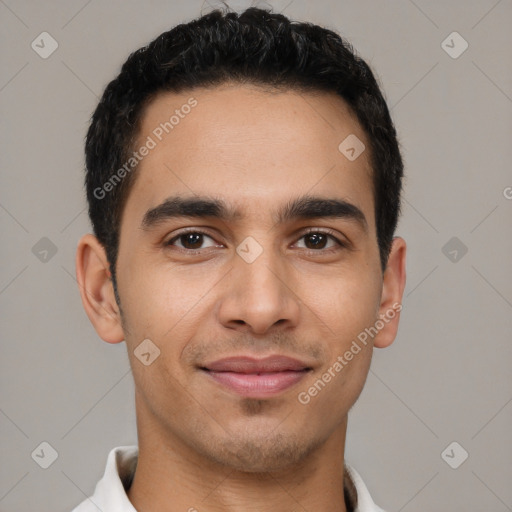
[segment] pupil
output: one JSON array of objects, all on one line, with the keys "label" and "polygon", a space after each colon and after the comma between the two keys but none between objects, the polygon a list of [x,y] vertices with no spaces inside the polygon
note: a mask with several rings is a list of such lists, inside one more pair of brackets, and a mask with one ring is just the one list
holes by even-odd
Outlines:
[{"label": "pupil", "polygon": [[[185,246],[190,245],[194,246],[197,245],[202,245],[199,242],[201,241],[202,235],[200,234],[189,233],[189,234],[184,235],[185,239]],[[194,248],[198,248],[196,247],[191,247]]]},{"label": "pupil", "polygon": [[325,242],[325,235],[316,233],[318,234],[314,234],[308,235],[308,239],[313,242],[313,248],[318,248],[321,244],[323,247],[323,242]]}]

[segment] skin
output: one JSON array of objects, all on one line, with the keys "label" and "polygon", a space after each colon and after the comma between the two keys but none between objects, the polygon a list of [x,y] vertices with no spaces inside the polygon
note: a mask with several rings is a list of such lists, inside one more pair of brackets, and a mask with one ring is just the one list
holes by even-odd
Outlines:
[{"label": "skin", "polygon": [[[126,342],[134,379],[140,458],[128,496],[137,510],[184,511],[344,511],[343,466],[348,413],[364,387],[374,347],[385,348],[395,340],[400,316],[398,312],[308,404],[298,402],[298,392],[306,391],[348,350],[358,334],[401,301],[405,284],[405,240],[395,237],[385,273],[380,267],[368,149],[351,162],[337,149],[341,141],[353,133],[369,148],[365,133],[343,100],[330,93],[271,92],[256,86],[225,84],[220,87],[160,95],[150,103],[143,116],[139,137],[140,143],[193,95],[199,103],[142,161],[122,215],[117,275],[122,312],[116,303],[104,248],[90,233],[79,241],[76,261],[77,277],[85,310],[100,337],[110,343]],[[236,354],[268,355],[283,354],[308,362],[312,369],[298,384],[266,399],[247,399],[219,385],[197,368],[203,363]],[[174,195],[215,197],[238,209],[240,217],[226,221],[209,218],[171,218],[146,230],[140,227],[145,212]],[[273,215],[284,204],[306,194],[349,201],[365,214],[367,229],[351,218],[296,219],[277,224]],[[248,235],[254,238],[264,251],[253,263],[247,263],[235,250]],[[160,356],[147,366],[136,358],[133,351],[147,337],[160,349]],[[163,245],[189,226],[207,234],[195,245],[180,237],[170,246]],[[304,229],[330,230],[345,248],[328,237],[317,249]]]}]

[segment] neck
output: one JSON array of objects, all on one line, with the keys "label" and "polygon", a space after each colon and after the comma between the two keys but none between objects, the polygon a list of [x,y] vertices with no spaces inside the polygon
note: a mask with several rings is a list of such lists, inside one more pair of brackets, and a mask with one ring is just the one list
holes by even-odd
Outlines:
[{"label": "neck", "polygon": [[139,453],[136,472],[127,495],[136,510],[158,510],[162,512],[246,512],[251,511],[268,512],[278,510],[314,510],[318,512],[347,512],[344,494],[344,449],[346,430],[346,419],[332,434],[325,443],[318,447],[297,464],[276,471],[256,472],[241,471],[206,458],[158,424],[156,420],[148,414],[140,414],[143,404],[136,404]]}]

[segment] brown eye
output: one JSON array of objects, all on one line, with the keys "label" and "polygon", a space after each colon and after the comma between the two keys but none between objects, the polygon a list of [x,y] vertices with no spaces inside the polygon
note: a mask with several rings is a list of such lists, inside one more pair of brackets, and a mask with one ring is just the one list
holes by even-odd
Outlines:
[{"label": "brown eye", "polygon": [[[202,249],[207,247],[211,247],[216,245],[212,238],[204,233],[197,231],[190,231],[188,232],[179,234],[168,241],[165,245],[168,246],[173,246],[175,245],[184,249],[193,250],[197,250]],[[205,239],[209,239],[213,242],[211,245],[204,247]],[[179,241],[179,244],[174,243]]]},{"label": "brown eye", "polygon": [[[302,236],[300,240],[304,240],[305,249],[311,250],[315,250],[330,249],[337,246],[344,246],[337,238],[332,235],[322,231],[311,231]],[[331,241],[331,245],[326,245]]]},{"label": "brown eye", "polygon": [[321,249],[325,248],[325,246],[328,240],[328,236],[322,233],[314,233],[303,236],[306,242],[306,247],[309,249]]}]

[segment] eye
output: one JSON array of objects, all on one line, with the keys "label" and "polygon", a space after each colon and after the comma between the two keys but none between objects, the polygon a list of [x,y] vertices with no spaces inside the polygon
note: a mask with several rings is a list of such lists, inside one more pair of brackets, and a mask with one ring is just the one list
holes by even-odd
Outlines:
[{"label": "eye", "polygon": [[[183,232],[175,236],[166,242],[164,246],[176,246],[183,249],[188,250],[197,250],[217,246],[216,242],[208,235],[200,231],[189,231],[187,232]],[[205,239],[208,239],[214,242],[209,245],[203,246]],[[174,242],[178,242],[182,245],[178,245]]]},{"label": "eye", "polygon": [[[336,247],[345,247],[345,244],[343,243],[330,232],[323,231],[317,230],[311,230],[302,236],[299,240],[305,240],[305,247],[298,247],[300,248],[304,248],[308,250],[318,251],[328,249],[332,249]],[[328,245],[330,241],[331,245]]]},{"label": "eye", "polygon": [[[312,229],[301,236],[295,247],[313,252],[332,252],[345,247],[347,245],[334,236],[334,232]],[[184,231],[176,235],[163,244],[166,247],[176,247],[180,250],[188,252],[192,252],[213,247],[222,247],[222,244],[218,244],[213,238],[206,233],[193,229],[194,230]]]}]

